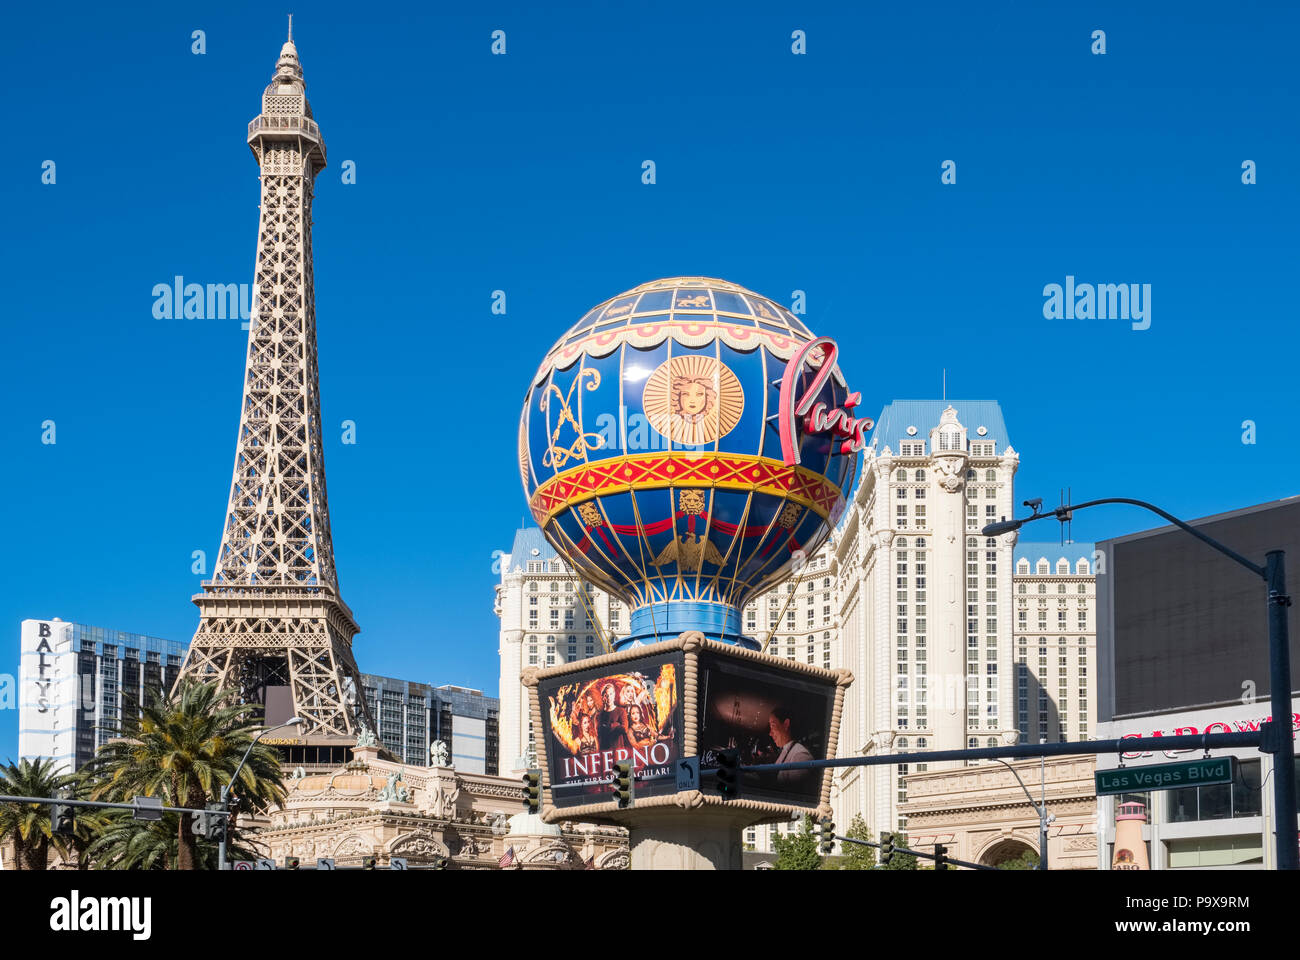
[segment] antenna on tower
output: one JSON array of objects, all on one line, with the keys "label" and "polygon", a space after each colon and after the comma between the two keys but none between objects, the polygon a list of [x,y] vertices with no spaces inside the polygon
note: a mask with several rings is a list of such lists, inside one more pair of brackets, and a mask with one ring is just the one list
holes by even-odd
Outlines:
[{"label": "antenna on tower", "polygon": [[943,400],[946,404],[946,368],[943,368],[942,379],[942,388]]},{"label": "antenna on tower", "polygon": [[288,42],[292,42],[292,12],[288,16]]}]

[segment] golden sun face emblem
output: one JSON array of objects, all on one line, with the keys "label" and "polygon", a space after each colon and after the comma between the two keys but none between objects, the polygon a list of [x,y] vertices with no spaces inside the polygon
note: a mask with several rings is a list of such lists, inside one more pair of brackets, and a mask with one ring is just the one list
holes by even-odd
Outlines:
[{"label": "golden sun face emblem", "polygon": [[744,406],[743,390],[735,374],[717,359],[698,355],[687,355],[673,358],[659,366],[647,379],[642,398],[646,419],[656,431],[676,443],[687,445],[708,444],[729,433],[740,420]]}]

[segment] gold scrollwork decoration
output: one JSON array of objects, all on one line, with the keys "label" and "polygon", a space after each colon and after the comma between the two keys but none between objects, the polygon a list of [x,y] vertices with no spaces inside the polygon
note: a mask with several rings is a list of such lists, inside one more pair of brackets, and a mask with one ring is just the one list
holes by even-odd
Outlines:
[{"label": "gold scrollwork decoration", "polygon": [[[604,439],[599,432],[584,432],[572,413],[572,403],[573,395],[579,384],[585,381],[585,389],[592,391],[599,387],[601,380],[599,370],[587,368],[580,371],[569,386],[567,394],[563,394],[553,382],[548,385],[548,390],[539,401],[539,410],[547,411],[552,391],[560,404],[557,424],[550,437],[550,444],[542,458],[543,467],[562,468],[571,459],[582,457],[589,450],[599,450],[603,445]],[[569,446],[556,445],[566,422],[571,425],[577,436]]]}]

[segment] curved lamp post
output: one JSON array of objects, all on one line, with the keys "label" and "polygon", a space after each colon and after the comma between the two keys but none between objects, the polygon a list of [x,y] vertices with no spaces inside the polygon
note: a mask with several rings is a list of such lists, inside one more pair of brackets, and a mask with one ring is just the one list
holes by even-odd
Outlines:
[{"label": "curved lamp post", "polygon": [[982,536],[993,537],[1018,530],[1025,523],[1051,517],[1064,521],[1071,519],[1073,511],[1102,504],[1125,504],[1141,507],[1158,515],[1249,570],[1265,582],[1267,589],[1271,702],[1272,713],[1267,747],[1261,742],[1261,751],[1274,754],[1274,817],[1276,848],[1276,868],[1280,870],[1300,870],[1300,849],[1297,844],[1295,763],[1291,722],[1283,723],[1283,718],[1291,718],[1291,679],[1287,608],[1292,604],[1285,585],[1285,552],[1281,550],[1268,551],[1264,566],[1258,565],[1165,511],[1145,501],[1127,498],[1105,498],[1072,505],[1065,505],[1040,513],[1041,501],[1025,501],[1035,512],[1029,517],[1000,521],[984,526]]},{"label": "curved lamp post", "polygon": [[1040,862],[1037,869],[1042,870],[1048,869],[1048,824],[1056,818],[1047,814],[1045,795],[1045,757],[1041,762],[1040,785],[1042,793],[1042,800],[1041,804],[1034,802],[1032,795],[1016,770],[1007,761],[997,758],[989,758],[1004,765],[1012,772],[1028,799],[1031,806],[1038,813],[1040,824]]},{"label": "curved lamp post", "polygon": [[219,798],[224,814],[224,823],[218,847],[218,868],[220,872],[228,869],[226,860],[227,840],[229,829],[229,794],[231,785],[236,781],[253,748],[260,739],[267,734],[289,726],[298,726],[304,721],[299,717],[294,717],[289,720],[274,727],[264,729],[253,738],[229,782],[223,785]]}]

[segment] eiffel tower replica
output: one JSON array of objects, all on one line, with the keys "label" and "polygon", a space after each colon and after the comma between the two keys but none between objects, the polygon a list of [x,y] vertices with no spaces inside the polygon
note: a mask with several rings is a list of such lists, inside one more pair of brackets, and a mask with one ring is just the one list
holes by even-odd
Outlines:
[{"label": "eiffel tower replica", "polygon": [[254,291],[240,423],[228,511],[213,577],[194,598],[202,617],[180,675],[236,688],[242,701],[262,704],[268,725],[298,715],[303,721],[295,738],[304,743],[351,744],[363,725],[374,731],[352,651],[352,641],[359,628],[339,593],[331,539],[323,457],[311,239],[313,180],[326,164],[325,145],[308,103],[290,20],[288,41],[282,47],[273,77],[262,97],[262,113],[249,123],[247,141],[261,169],[261,200]]}]

